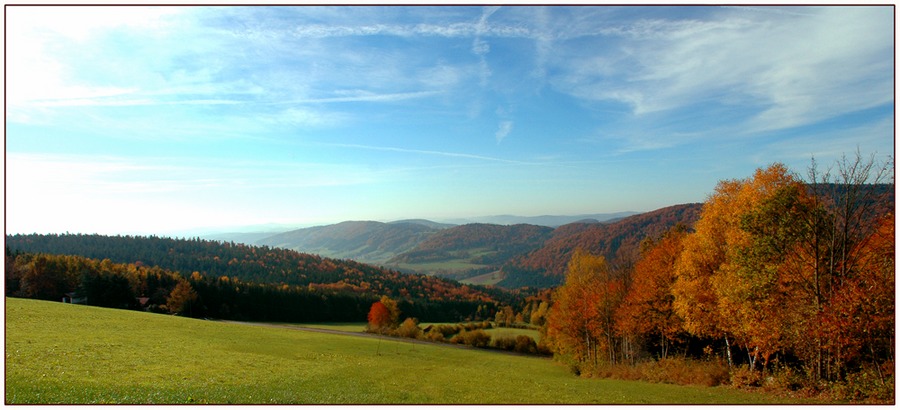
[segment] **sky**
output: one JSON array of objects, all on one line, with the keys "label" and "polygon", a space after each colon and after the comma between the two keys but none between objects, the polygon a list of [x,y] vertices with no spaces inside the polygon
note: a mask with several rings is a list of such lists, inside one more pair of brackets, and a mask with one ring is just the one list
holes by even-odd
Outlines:
[{"label": "sky", "polygon": [[649,211],[676,204],[705,201],[720,180],[750,177],[755,169],[779,162],[802,174],[814,158],[823,165],[857,152],[884,158],[894,153],[894,11],[892,6],[720,6],[581,6],[411,6],[240,7],[236,6],[6,6],[5,226],[7,233],[165,234],[274,224],[304,226],[353,220],[444,219],[506,214],[527,216]]}]

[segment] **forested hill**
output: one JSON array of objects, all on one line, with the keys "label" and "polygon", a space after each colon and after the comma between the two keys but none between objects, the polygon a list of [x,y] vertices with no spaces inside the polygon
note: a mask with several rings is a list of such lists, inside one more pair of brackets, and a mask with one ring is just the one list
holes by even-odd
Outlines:
[{"label": "forested hill", "polygon": [[410,250],[432,234],[439,231],[443,226],[429,221],[402,221],[391,223],[385,223],[370,221],[348,221],[337,224],[300,229],[275,235],[258,240],[255,244],[273,246],[337,258],[343,258],[372,263],[381,263],[400,253]]},{"label": "forested hill", "polygon": [[515,258],[503,267],[504,279],[498,285],[510,288],[523,286],[550,287],[562,284],[568,263],[576,249],[582,249],[594,254],[603,256],[611,262],[624,262],[636,259],[642,240],[659,235],[678,224],[691,227],[699,217],[702,204],[693,203],[672,206],[628,217],[610,224],[576,223],[557,228],[541,248],[527,254]]},{"label": "forested hill", "polygon": [[154,266],[179,273],[188,278],[194,271],[211,278],[227,277],[253,283],[308,287],[312,289],[332,290],[376,297],[383,295],[410,301],[443,301],[501,303],[515,303],[516,296],[501,289],[464,285],[452,280],[421,275],[408,274],[347,260],[336,260],[285,249],[192,239],[176,239],[160,237],[112,236],[73,234],[58,234],[44,235],[33,234],[29,235],[6,235],[6,245],[9,252],[41,253],[63,255],[75,255],[99,260],[108,259],[114,263],[134,264],[138,266]]},{"label": "forested hill", "polygon": [[415,248],[392,259],[387,262],[392,263],[437,261],[454,258],[463,258],[460,253],[470,256],[474,253],[482,253],[481,260],[476,261],[487,264],[492,264],[499,260],[504,261],[513,256],[531,251],[541,246],[550,236],[553,229],[549,227],[525,224],[509,225],[502,225],[474,223],[445,229],[435,233],[419,244]]}]

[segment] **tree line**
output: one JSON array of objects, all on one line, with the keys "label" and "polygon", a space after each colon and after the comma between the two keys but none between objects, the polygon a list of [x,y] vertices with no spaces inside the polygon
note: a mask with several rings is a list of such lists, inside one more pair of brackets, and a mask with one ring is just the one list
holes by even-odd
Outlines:
[{"label": "tree line", "polygon": [[750,178],[721,181],[705,203],[694,227],[680,226],[642,242],[640,256],[634,265],[617,266],[601,256],[578,250],[570,259],[564,284],[554,291],[545,329],[545,341],[561,360],[569,362],[577,372],[598,373],[605,367],[678,357],[711,360],[718,357],[750,386],[765,383],[765,376],[791,374],[793,388],[854,384],[858,394],[893,398],[895,254],[893,164],[857,155],[855,159],[842,158],[829,170],[821,171],[814,160],[803,178],[779,163],[757,170]]},{"label": "tree line", "polygon": [[6,245],[13,251],[67,255],[76,255],[99,260],[108,259],[114,263],[133,263],[139,266],[155,266],[188,276],[193,272],[216,278],[222,277],[260,284],[271,284],[347,290],[377,296],[386,295],[399,299],[427,299],[431,301],[495,301],[501,304],[515,304],[522,298],[517,293],[490,287],[462,284],[456,281],[419,274],[406,274],[393,270],[348,260],[338,260],[276,247],[247,245],[238,243],[203,240],[198,238],[184,239],[150,236],[112,236],[92,234],[52,234],[6,235]]},{"label": "tree line", "polygon": [[[350,261],[330,259],[283,249],[194,239],[64,234],[60,235],[7,235],[6,262],[6,295],[59,301],[71,293],[87,299],[87,303],[99,306],[143,309],[191,316],[241,320],[293,321],[363,321],[372,302],[384,295],[396,298],[408,314],[430,321],[479,320],[490,316],[504,305],[520,303],[523,294],[487,287],[463,285],[454,281],[422,275],[411,275]],[[172,299],[176,287],[181,298]],[[173,301],[184,300],[175,307]]]}]

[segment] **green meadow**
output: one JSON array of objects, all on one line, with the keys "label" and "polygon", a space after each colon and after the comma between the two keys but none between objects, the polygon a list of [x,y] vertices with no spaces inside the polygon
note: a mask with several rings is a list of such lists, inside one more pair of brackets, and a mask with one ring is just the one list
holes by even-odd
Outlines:
[{"label": "green meadow", "polygon": [[6,404],[56,403],[63,404],[123,403],[128,404],[170,403],[317,404],[478,404],[553,403],[652,404],[707,403],[751,404],[776,403],[777,398],[720,387],[681,386],[576,377],[552,360],[435,344],[417,344],[391,339],[329,334],[278,327],[252,326],[154,314],[22,299],[6,298]]}]

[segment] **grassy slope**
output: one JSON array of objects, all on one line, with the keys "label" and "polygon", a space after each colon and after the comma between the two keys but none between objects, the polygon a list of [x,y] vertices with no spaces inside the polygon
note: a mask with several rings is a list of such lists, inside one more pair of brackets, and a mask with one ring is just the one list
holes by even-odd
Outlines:
[{"label": "grassy slope", "polygon": [[154,314],[6,298],[6,403],[357,403],[767,403],[772,398],[721,388],[687,387],[618,381],[576,378],[550,360],[433,345],[419,345],[395,341],[204,321]]}]

